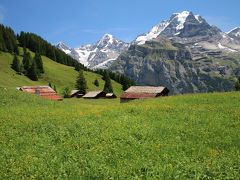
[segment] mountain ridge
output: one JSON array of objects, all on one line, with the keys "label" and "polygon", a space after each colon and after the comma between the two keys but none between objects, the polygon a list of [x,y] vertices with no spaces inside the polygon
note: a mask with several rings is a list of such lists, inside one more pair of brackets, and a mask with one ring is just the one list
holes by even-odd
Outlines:
[{"label": "mountain ridge", "polygon": [[[67,54],[71,56],[85,66],[92,69],[108,69],[114,61],[118,58],[120,54],[127,50],[133,44],[143,45],[146,41],[150,41],[155,39],[160,35],[164,37],[172,38],[177,41],[182,42],[184,38],[188,38],[188,41],[191,37],[191,43],[198,43],[200,38],[204,39],[210,36],[216,36],[212,41],[216,41],[217,43],[209,45],[210,44],[202,44],[202,46],[209,48],[209,46],[215,50],[219,50],[229,52],[234,52],[240,50],[240,35],[240,29],[236,28],[228,32],[223,32],[218,28],[216,26],[210,25],[207,22],[203,17],[199,15],[195,15],[190,11],[183,11],[179,13],[173,13],[168,20],[165,20],[152,27],[150,31],[141,35],[137,36],[131,43],[127,43],[116,38],[112,35],[107,33],[102,36],[95,44],[91,44],[83,45],[77,48],[73,48],[66,46],[63,42],[59,42],[56,46]],[[194,28],[190,27],[194,25]],[[188,30],[191,29],[191,32]],[[115,43],[111,43],[115,41]]]},{"label": "mountain ridge", "polygon": [[85,66],[90,68],[92,69],[96,69],[96,67],[100,67],[101,69],[105,69],[108,67],[108,63],[117,59],[121,52],[125,51],[129,47],[129,43],[127,43],[114,37],[113,35],[106,33],[94,44],[91,44],[83,45],[77,48],[71,48],[61,42],[60,42],[55,46],[57,47],[74,58]]},{"label": "mountain ridge", "polygon": [[[229,91],[234,89],[234,77],[240,76],[240,42],[237,37],[238,33],[238,29],[234,29],[230,34],[223,32],[216,27],[208,24],[206,20],[199,15],[194,15],[193,13],[185,11],[181,13],[176,13],[171,16],[169,20],[156,25],[149,32],[139,36],[135,40],[131,45],[128,50],[121,54],[115,62],[110,66],[110,70],[121,73],[133,78],[137,84],[144,85],[151,85],[155,86],[162,85],[168,87],[172,94],[216,91]],[[179,19],[179,14],[181,18]]]}]

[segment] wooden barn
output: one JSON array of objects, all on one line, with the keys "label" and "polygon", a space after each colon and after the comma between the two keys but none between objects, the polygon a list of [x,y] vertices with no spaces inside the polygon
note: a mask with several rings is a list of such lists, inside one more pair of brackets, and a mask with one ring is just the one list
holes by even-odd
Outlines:
[{"label": "wooden barn", "polygon": [[58,101],[64,99],[56,93],[51,87],[47,86],[23,86],[18,89],[21,91],[26,92],[31,94],[35,94],[40,96],[45,99],[54,100]]},{"label": "wooden barn", "polygon": [[130,100],[139,99],[143,99],[154,98],[162,96],[168,96],[169,91],[166,87],[158,86],[157,87],[151,86],[132,86],[129,88],[121,95],[120,100],[122,102],[126,102]]},{"label": "wooden barn", "polygon": [[72,90],[70,94],[70,97],[73,98],[73,97],[78,98],[80,98],[85,95],[83,93],[82,94],[80,90]]},{"label": "wooden barn", "polygon": [[105,92],[101,91],[91,91],[87,93],[82,97],[85,99],[92,99],[105,98],[106,94]]}]

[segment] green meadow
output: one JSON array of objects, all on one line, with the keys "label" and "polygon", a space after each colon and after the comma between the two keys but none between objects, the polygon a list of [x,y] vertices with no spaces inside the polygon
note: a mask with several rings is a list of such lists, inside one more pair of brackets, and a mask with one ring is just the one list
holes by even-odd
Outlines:
[{"label": "green meadow", "polygon": [[110,100],[102,99],[97,100],[69,99],[58,102],[44,100],[39,97],[14,90],[14,88],[0,88],[0,179],[133,179],[239,179],[240,175],[240,92],[181,95],[149,100],[138,100],[127,103],[119,103],[119,99]]},{"label": "green meadow", "polygon": [[[11,64],[13,59],[12,55],[8,53],[0,52],[0,87],[5,87],[14,88],[18,86],[44,85],[48,85],[49,82],[56,86],[58,93],[62,93],[63,89],[67,87],[70,89],[75,89],[75,84],[78,73],[73,67],[69,67],[58,63],[44,56],[42,56],[45,72],[39,80],[40,81],[32,81],[27,77],[23,75],[19,75],[11,68]],[[87,87],[88,87],[87,91],[96,90],[102,90],[104,86],[104,82],[101,75],[94,73],[85,71],[84,74],[87,81]],[[122,86],[113,80],[112,83],[115,93],[119,96],[122,92]],[[99,82],[99,87],[96,87],[93,83],[96,78]],[[22,61],[22,56],[17,57]],[[35,53],[31,52],[33,58]],[[19,49],[22,55],[22,48]]]}]

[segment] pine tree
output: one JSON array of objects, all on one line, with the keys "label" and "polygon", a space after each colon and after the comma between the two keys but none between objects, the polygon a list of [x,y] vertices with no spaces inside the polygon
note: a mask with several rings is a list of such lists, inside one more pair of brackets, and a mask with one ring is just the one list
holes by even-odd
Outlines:
[{"label": "pine tree", "polygon": [[17,56],[18,55],[14,55],[13,61],[12,64],[12,69],[13,69],[18,73],[20,73],[20,62]]},{"label": "pine tree", "polygon": [[48,86],[52,88],[52,86],[51,82],[49,82]]},{"label": "pine tree", "polygon": [[25,72],[23,63],[20,63],[20,74],[24,73],[23,74],[25,73],[23,72]]},{"label": "pine tree", "polygon": [[5,42],[3,36],[3,27],[4,26],[0,25],[0,50],[2,51],[6,51],[6,47]]},{"label": "pine tree", "polygon": [[23,56],[23,61],[22,61],[25,73],[27,73],[29,70],[31,66],[31,60],[32,62],[31,56],[29,52],[26,52]]},{"label": "pine tree", "polygon": [[106,71],[104,74],[103,78],[105,81],[105,83],[103,91],[106,93],[112,93],[113,91],[113,90],[110,77],[109,78],[109,73]]},{"label": "pine tree", "polygon": [[122,84],[122,88],[124,91],[128,89],[133,83],[131,83],[131,81],[126,77],[122,75],[120,78],[120,83]]},{"label": "pine tree", "polygon": [[82,70],[81,69],[80,63],[77,63],[76,67],[75,65],[75,70],[78,71]]},{"label": "pine tree", "polygon": [[33,60],[32,64],[29,70],[28,71],[28,76],[31,80],[36,81],[38,81],[38,77],[37,70],[36,62]]},{"label": "pine tree", "polygon": [[40,72],[38,73],[44,73],[43,63],[42,60],[41,55],[37,52],[36,51],[34,59],[36,63],[38,71]]},{"label": "pine tree", "polygon": [[99,87],[99,82],[96,78],[95,81],[92,83],[96,86]]},{"label": "pine tree", "polygon": [[76,86],[75,86],[79,91],[80,89],[80,93],[85,94],[86,94],[87,84],[87,83],[82,70],[81,71],[80,69],[79,74],[76,81]]},{"label": "pine tree", "polygon": [[236,91],[240,91],[240,77],[239,77],[235,84],[235,89]]}]

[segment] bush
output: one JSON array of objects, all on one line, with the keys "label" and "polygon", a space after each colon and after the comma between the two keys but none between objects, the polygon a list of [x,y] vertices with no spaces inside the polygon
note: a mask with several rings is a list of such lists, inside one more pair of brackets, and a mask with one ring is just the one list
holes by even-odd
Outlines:
[{"label": "bush", "polygon": [[70,94],[71,92],[69,88],[67,87],[65,87],[63,91],[63,93],[62,93],[64,98],[70,98]]}]

